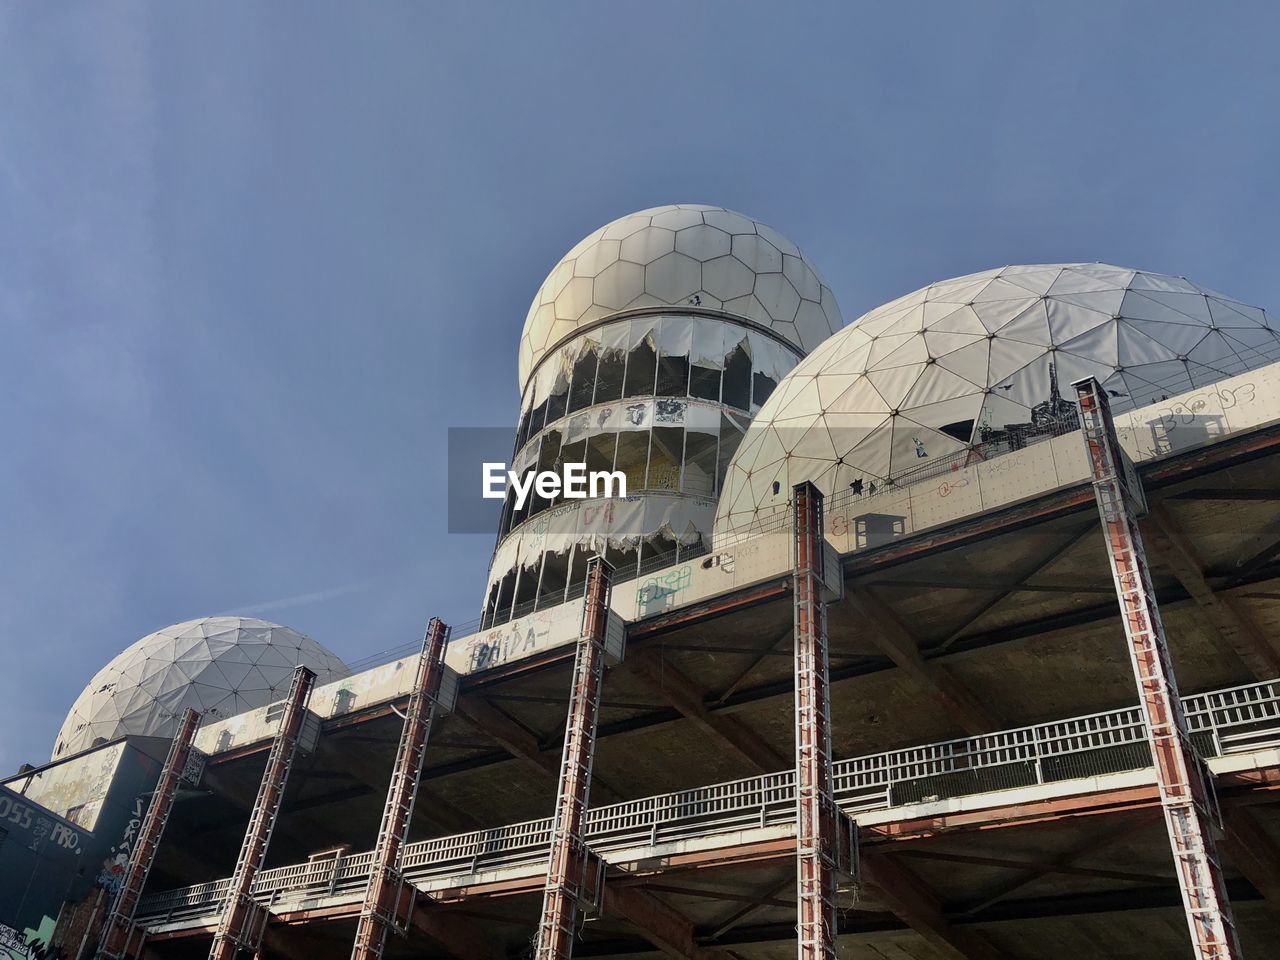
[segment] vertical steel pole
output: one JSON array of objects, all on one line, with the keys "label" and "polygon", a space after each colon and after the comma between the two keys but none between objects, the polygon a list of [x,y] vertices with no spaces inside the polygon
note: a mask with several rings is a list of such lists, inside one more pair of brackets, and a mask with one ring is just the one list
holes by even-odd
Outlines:
[{"label": "vertical steel pole", "polygon": [[822,494],[814,484],[805,481],[794,488],[794,535],[795,541],[794,596],[795,706],[797,837],[797,939],[799,960],[834,960],[836,955],[837,919],[836,845],[839,837],[839,823],[834,799],[830,733],[829,677],[826,606],[823,596],[824,535]]},{"label": "vertical steel pole", "polygon": [[559,780],[558,794],[535,958],[539,960],[570,960],[578,905],[582,897],[588,854],[583,833],[588,803],[604,665],[605,637],[610,595],[610,569],[601,557],[589,560],[582,629],[577,648]]},{"label": "vertical steel pole", "polygon": [[295,671],[279,730],[273,741],[236,865],[231,878],[209,954],[210,960],[233,960],[242,948],[256,951],[261,937],[265,909],[251,896],[252,885],[264,861],[283,798],[316,675],[308,668],[300,665]]},{"label": "vertical steel pole", "polygon": [[1147,728],[1157,781],[1190,935],[1198,960],[1239,960],[1241,956],[1212,828],[1208,787],[1200,761],[1192,748],[1156,599],[1152,586],[1137,517],[1142,508],[1142,494],[1135,471],[1127,470],[1105,393],[1097,381],[1091,378],[1075,383],[1093,484],[1132,664]]},{"label": "vertical steel pole", "polygon": [[415,682],[408,706],[372,861],[370,876],[351,954],[352,960],[381,960],[388,931],[413,904],[401,901],[407,887],[401,873],[402,853],[407,840],[415,800],[421,776],[436,700],[444,670],[443,658],[449,630],[441,620],[433,618],[429,623],[419,660]]},{"label": "vertical steel pole", "polygon": [[97,952],[98,960],[119,960],[127,954],[134,928],[133,922],[138,902],[152,866],[171,812],[178,786],[189,758],[201,715],[189,707],[183,714],[146,812],[121,886],[115,898],[102,931]]}]

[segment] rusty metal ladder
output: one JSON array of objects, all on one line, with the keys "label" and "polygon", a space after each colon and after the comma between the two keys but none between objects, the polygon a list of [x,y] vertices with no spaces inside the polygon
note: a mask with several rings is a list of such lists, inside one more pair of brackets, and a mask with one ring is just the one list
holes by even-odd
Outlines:
[{"label": "rusty metal ladder", "polygon": [[443,658],[449,630],[441,620],[433,618],[427,629],[406,714],[372,861],[370,874],[351,955],[352,960],[381,960],[388,932],[393,929],[403,933],[407,928],[416,897],[415,889],[406,882],[401,872],[403,852],[407,840],[438,694],[444,671]]},{"label": "rusty metal ladder", "polygon": [[[558,798],[553,823],[550,854],[535,954],[536,960],[570,960],[578,909],[587,896],[588,866],[594,861],[583,837],[591,781],[597,723],[601,697],[610,593],[610,571],[602,557],[589,560],[582,629],[576,653],[570,702],[560,770]],[[604,873],[596,860],[596,889]]]},{"label": "rusty metal ladder", "polygon": [[194,737],[199,725],[200,714],[189,708],[184,711],[144,817],[137,844],[130,859],[123,881],[104,924],[96,954],[97,960],[118,960],[141,951],[142,939],[134,923],[135,913],[171,813],[178,787],[192,753]]},{"label": "rusty metal ladder", "polygon": [[1094,490],[1151,750],[1161,802],[1196,960],[1240,960],[1240,952],[1214,833],[1214,804],[1204,766],[1192,747],[1137,520],[1146,507],[1140,481],[1120,447],[1105,392],[1093,377],[1075,383]]},{"label": "rusty metal ladder", "polygon": [[315,672],[300,665],[294,673],[279,731],[273,741],[246,832],[222,907],[220,918],[210,949],[209,960],[233,960],[241,949],[256,952],[261,944],[269,916],[267,909],[252,897],[252,887],[265,858],[283,799],[306,713],[306,708],[315,680]]}]

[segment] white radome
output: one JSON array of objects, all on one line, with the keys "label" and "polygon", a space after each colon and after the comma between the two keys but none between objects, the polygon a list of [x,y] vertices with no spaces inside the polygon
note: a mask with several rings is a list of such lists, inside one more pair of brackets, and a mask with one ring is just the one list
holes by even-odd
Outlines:
[{"label": "white radome", "polygon": [[318,685],[349,676],[347,665],[317,642],[287,627],[257,619],[234,617],[210,617],[169,626],[136,642],[99,671],[76,700],[58,736],[52,759],[58,759],[124,735],[172,737],[182,712],[189,706],[203,713],[205,722],[230,716],[277,701],[287,694],[295,667],[303,664],[316,672]]},{"label": "white radome", "polygon": [[762,325],[808,353],[843,325],[834,296],[799,249],[771,226],[717,206],[680,204],[651,208],[619,218],[583,238],[552,270],[534,298],[526,319],[519,350],[519,379],[522,392],[541,357],[580,329],[616,313],[649,307],[678,306],[728,313]]},{"label": "white radome", "polygon": [[983,442],[1025,443],[1054,430],[1054,420],[1075,418],[1072,382],[1092,375],[1102,383],[1117,411],[1150,404],[1280,359],[1280,324],[1264,311],[1180,278],[1100,264],[1010,266],[936,283],[866,313],[813,352],[782,380],[753,422],[730,465],[717,510],[716,537],[722,539],[786,505],[793,484],[811,479],[825,492],[873,493],[876,485],[907,482],[930,463]]}]

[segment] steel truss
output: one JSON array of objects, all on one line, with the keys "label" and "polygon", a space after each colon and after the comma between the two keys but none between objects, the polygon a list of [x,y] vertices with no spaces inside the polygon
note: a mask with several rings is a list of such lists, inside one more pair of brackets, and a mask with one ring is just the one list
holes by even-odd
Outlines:
[{"label": "steel truss", "polygon": [[[553,822],[550,853],[535,955],[536,960],[570,960],[579,905],[598,892],[587,889],[588,867],[592,859],[584,838],[605,657],[605,641],[610,599],[610,569],[601,557],[589,560],[582,629],[576,653],[560,773],[557,804]],[[598,866],[594,871],[597,888],[604,872]]]},{"label": "steel truss", "polygon": [[826,605],[823,595],[825,548],[822,493],[807,481],[794,487],[794,607],[797,870],[797,943],[799,960],[835,960],[837,929],[837,872],[842,818],[834,802],[830,725],[829,676]]},{"label": "steel truss", "polygon": [[99,960],[116,960],[140,953],[144,931],[139,931],[134,922],[135,913],[171,812],[178,787],[191,755],[194,738],[200,722],[200,714],[188,707],[184,712],[148,806],[122,883],[103,927],[96,955]]},{"label": "steel truss", "polygon": [[1213,830],[1217,828],[1216,810],[1201,761],[1192,748],[1137,520],[1146,507],[1137,474],[1120,447],[1105,392],[1093,377],[1075,383],[1097,504],[1147,730],[1162,805],[1191,938],[1198,960],[1239,960],[1241,956]]},{"label": "steel truss", "polygon": [[265,858],[280,809],[316,675],[308,668],[300,665],[295,671],[278,732],[273,741],[233,874],[231,878],[209,954],[210,960],[233,960],[241,949],[257,952],[269,917],[267,910],[252,897],[251,888]]},{"label": "steel truss", "polygon": [[445,669],[443,659],[449,631],[442,621],[433,617],[427,629],[407,710],[372,861],[371,870],[351,955],[352,960],[381,960],[389,930],[405,931],[416,898],[414,888],[406,882],[401,872],[403,853],[407,840],[441,680]]}]

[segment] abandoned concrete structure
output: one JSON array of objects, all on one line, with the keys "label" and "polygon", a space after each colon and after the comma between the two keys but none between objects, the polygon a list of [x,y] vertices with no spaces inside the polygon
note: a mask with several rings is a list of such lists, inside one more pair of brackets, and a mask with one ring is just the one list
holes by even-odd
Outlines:
[{"label": "abandoned concrete structure", "polygon": [[[228,717],[175,719],[173,740],[127,734],[6,780],[4,793],[67,830],[90,834],[127,792],[128,839],[114,845],[112,881],[50,888],[40,947],[64,957],[397,957],[824,958],[1267,957],[1280,933],[1280,344],[1267,314],[1177,279],[1095,265],[1011,268],[930,286],[811,344],[801,331],[790,359],[721,473],[694,454],[663,450],[664,477],[708,483],[719,508],[664,551],[646,528],[620,563],[626,540],[565,529],[566,551],[537,542],[538,564],[498,563],[474,631],[433,622],[425,642],[323,683],[302,663],[285,697]],[[674,307],[675,294],[660,303],[622,303],[521,350],[522,380],[538,379],[539,362],[563,352],[565,416],[596,404],[571,405],[585,337],[597,335],[592,390],[604,380],[602,343],[618,321],[635,347],[649,316],[676,317],[696,343],[704,319],[749,340],[773,320],[737,314],[726,298],[706,317]],[[553,428],[526,423],[559,387],[526,390],[519,448]],[[697,401],[693,348],[679,372],[664,394]],[[538,569],[542,587],[501,586],[508,570]],[[145,783],[118,784],[133,754],[145,757]],[[503,544],[532,519],[504,518]],[[705,255],[699,280],[680,299],[708,291]],[[666,342],[660,322],[652,339],[659,368]]]}]

